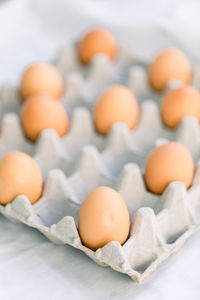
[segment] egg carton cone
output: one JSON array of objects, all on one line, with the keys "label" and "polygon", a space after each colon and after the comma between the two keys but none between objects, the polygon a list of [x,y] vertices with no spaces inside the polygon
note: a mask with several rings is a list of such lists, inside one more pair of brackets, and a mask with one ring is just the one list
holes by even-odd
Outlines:
[{"label": "egg carton cone", "polygon": [[[44,188],[41,198],[32,206],[26,196],[21,195],[5,206],[0,206],[0,212],[11,221],[17,223],[23,223],[38,230],[54,243],[59,244],[68,244],[82,251],[98,264],[104,266],[109,266],[116,271],[126,274],[140,283],[152,273],[162,262],[179,249],[188,238],[196,231],[200,229],[200,164],[199,160],[200,146],[200,127],[196,120],[191,117],[184,118],[176,130],[170,130],[163,126],[160,116],[159,107],[159,99],[151,90],[148,84],[146,67],[142,60],[134,56],[130,50],[125,47],[121,47],[116,61],[112,63],[103,55],[96,55],[90,66],[84,68],[79,64],[73,44],[64,48],[60,53],[55,63],[61,72],[65,80],[65,93],[61,100],[68,113],[70,120],[70,130],[64,137],[59,138],[55,131],[50,129],[42,131],[36,143],[32,143],[25,138],[20,122],[20,114],[21,104],[16,87],[9,85],[3,86],[0,92],[1,129],[0,138],[0,156],[12,150],[23,151],[31,155],[40,167],[44,181]],[[122,245],[114,241],[97,250],[93,251],[82,244],[77,228],[77,219],[81,203],[85,197],[91,190],[100,185],[110,186],[120,193],[127,205],[131,220],[131,227],[128,240]],[[170,140],[175,140],[185,145],[191,153],[196,164],[195,174],[191,188],[186,190],[184,184],[175,181],[169,185],[161,196],[150,193],[146,188],[143,177],[144,164],[147,156],[154,147],[165,143]],[[106,138],[95,131],[92,118],[92,111],[95,103],[102,91],[109,86],[116,83],[125,84],[137,95],[140,107],[140,119],[137,127],[131,131],[122,123],[115,124]],[[200,82],[200,72],[197,67],[193,73],[193,82],[197,87]],[[174,80],[169,83],[168,88],[174,88],[182,83]]]}]

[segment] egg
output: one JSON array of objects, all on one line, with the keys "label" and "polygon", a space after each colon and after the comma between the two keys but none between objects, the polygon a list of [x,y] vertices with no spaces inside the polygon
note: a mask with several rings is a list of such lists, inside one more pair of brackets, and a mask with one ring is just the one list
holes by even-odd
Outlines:
[{"label": "egg", "polygon": [[138,121],[139,117],[139,109],[137,101],[134,95],[129,89],[124,86],[120,85],[116,85],[107,89],[100,97],[95,106],[93,115],[94,121],[95,126],[97,131],[105,136],[107,134],[114,123],[119,122],[125,123],[129,129],[133,129],[136,125]]},{"label": "egg", "polygon": [[145,166],[144,177],[146,184],[147,188],[153,193],[158,194],[162,194],[165,189],[171,182],[176,181],[183,182],[188,189],[192,183],[194,172],[194,166],[193,161],[191,155],[187,149],[182,145],[176,142],[170,142],[160,146],[154,149],[150,154],[147,159],[146,165]]},{"label": "egg", "polygon": [[63,106],[59,102],[54,100],[49,94],[40,94],[32,97],[27,100],[24,104],[22,108],[21,115],[21,123],[26,136],[32,141],[36,141],[41,131],[45,129],[54,129],[60,137],[64,135],[68,130],[69,124],[67,114]]},{"label": "egg", "polygon": [[63,81],[61,76],[57,69],[53,65],[45,63],[35,63],[37,64],[33,64],[26,69],[23,74],[22,77],[19,90],[22,100],[25,100],[30,97],[40,93],[45,92],[49,93],[55,99],[60,98],[63,92]]},{"label": "egg", "polygon": [[22,152],[12,152],[7,154],[0,159],[0,204],[5,205],[8,203],[14,201],[15,197],[22,194],[28,197],[28,198],[32,204],[38,200],[41,194],[42,190],[42,179],[41,174],[39,168],[32,158],[28,155]]},{"label": "egg", "polygon": [[181,87],[167,92],[164,96],[161,103],[161,107],[160,107],[162,119],[165,125],[170,128],[174,128],[175,127],[179,124],[183,117],[187,116],[191,116],[196,118],[199,123],[200,121],[200,95],[199,91],[195,88],[191,86],[187,85]]},{"label": "egg", "polygon": [[129,233],[130,223],[129,215],[127,207],[124,201],[120,195],[116,191],[109,187],[105,186],[100,186],[91,191],[86,197],[83,202],[80,208],[78,219],[78,230],[82,241],[84,245],[93,250],[97,250],[99,248],[104,246],[108,243],[112,241],[118,241],[121,245],[125,242],[127,238]]},{"label": "egg", "polygon": [[189,83],[189,82],[191,78],[191,69],[190,64],[187,58],[184,53],[183,53],[179,50],[175,48],[170,48],[161,52],[150,65],[148,71],[149,82],[153,89],[160,91],[164,89],[170,80],[174,79],[178,79],[179,80],[185,84]]},{"label": "egg", "polygon": [[108,58],[112,60],[115,57],[116,53],[116,45],[115,41],[113,37],[109,32],[102,29],[94,29],[96,30],[89,31],[83,38],[80,42],[78,47],[79,57],[81,61],[83,64],[87,64],[91,61],[92,57],[96,54],[105,54]]}]

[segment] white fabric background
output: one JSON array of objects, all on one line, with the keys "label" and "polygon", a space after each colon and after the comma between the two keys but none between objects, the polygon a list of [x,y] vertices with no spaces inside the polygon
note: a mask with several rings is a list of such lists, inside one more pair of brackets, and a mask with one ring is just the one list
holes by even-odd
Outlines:
[{"label": "white fabric background", "polygon": [[[79,36],[84,30],[94,26],[103,26],[111,30],[119,41],[126,42],[138,54],[148,59],[159,49],[166,46],[177,46],[186,52],[193,64],[200,63],[200,21],[199,17],[200,7],[200,1],[151,0],[130,1],[106,0],[67,0],[11,0],[0,5],[0,84],[7,82],[17,83],[22,69],[32,61],[53,59],[59,47]],[[0,299],[10,300],[71,299],[131,299],[194,300],[200,299],[200,233],[198,233],[188,241],[181,251],[167,261],[141,286],[133,282],[127,277],[106,268],[99,267],[84,255],[68,246],[55,246],[37,232],[22,225],[15,225],[0,216]]]}]

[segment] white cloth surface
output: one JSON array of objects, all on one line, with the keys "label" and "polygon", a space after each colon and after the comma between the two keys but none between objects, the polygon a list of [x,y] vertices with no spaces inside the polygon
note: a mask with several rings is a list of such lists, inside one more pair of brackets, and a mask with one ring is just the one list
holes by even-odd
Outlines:
[{"label": "white cloth surface", "polygon": [[[150,0],[131,1],[105,0],[67,0],[13,0],[0,4],[0,84],[7,82],[17,83],[24,66],[33,61],[47,61],[54,58],[58,49],[69,41],[73,40],[88,28],[95,26],[103,26],[111,30],[119,41],[127,43],[135,52],[146,59],[150,59],[157,50],[169,46],[176,46],[184,50],[194,64],[200,64],[200,41],[199,37],[200,27],[199,13],[200,9],[200,1]],[[131,281],[128,277],[106,268],[99,267],[82,253],[68,246],[56,246],[50,242],[38,232],[23,225],[13,224],[0,215],[0,299],[8,300],[73,299],[124,299],[151,300],[155,299],[170,300],[200,300],[200,233],[198,233],[189,240],[179,253],[169,259],[141,286]]]}]

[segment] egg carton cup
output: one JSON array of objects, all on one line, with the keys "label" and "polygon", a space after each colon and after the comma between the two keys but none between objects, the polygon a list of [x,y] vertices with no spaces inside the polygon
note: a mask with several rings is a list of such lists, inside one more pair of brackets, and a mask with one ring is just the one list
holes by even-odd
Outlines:
[{"label": "egg carton cup", "polygon": [[[67,110],[70,118],[70,130],[64,137],[59,138],[54,130],[44,130],[36,143],[29,142],[25,137],[21,126],[19,117],[21,105],[16,87],[7,84],[1,89],[0,96],[1,127],[0,138],[0,156],[10,151],[16,150],[25,152],[32,156],[39,166],[45,181],[42,197],[32,206],[26,196],[20,195],[11,203],[0,207],[0,212],[11,221],[18,223],[23,223],[38,230],[45,235],[48,239],[57,244],[68,244],[84,252],[97,263],[103,266],[109,266],[117,271],[128,275],[133,279],[141,283],[146,278],[166,259],[173,253],[178,250],[191,234],[200,229],[200,164],[199,160],[200,146],[200,138],[199,125],[195,119],[191,117],[184,118],[176,130],[169,130],[164,127],[160,118],[159,103],[149,87],[144,63],[125,48],[121,47],[120,54],[113,65],[103,54],[95,56],[90,66],[85,68],[79,66],[73,45],[62,50],[56,62],[65,79],[65,94],[61,101]],[[94,188],[101,185],[107,185],[117,190],[126,202],[131,220],[131,227],[129,239],[122,246],[117,242],[112,242],[94,252],[82,245],[77,228],[77,219],[80,206],[85,196]],[[144,162],[150,150],[156,146],[164,143],[170,140],[176,140],[185,145],[190,151],[196,163],[195,174],[191,188],[186,191],[184,184],[177,182],[172,182],[161,196],[155,195],[147,191],[143,178]],[[138,126],[132,132],[123,124],[119,123],[114,125],[106,138],[97,134],[94,128],[92,117],[92,112],[94,104],[101,92],[109,85],[119,83],[128,85],[135,93],[139,99],[140,111],[140,118]],[[193,80],[196,85],[200,83],[200,72],[198,68],[193,71]],[[173,80],[167,88],[173,88],[181,84]]]}]

